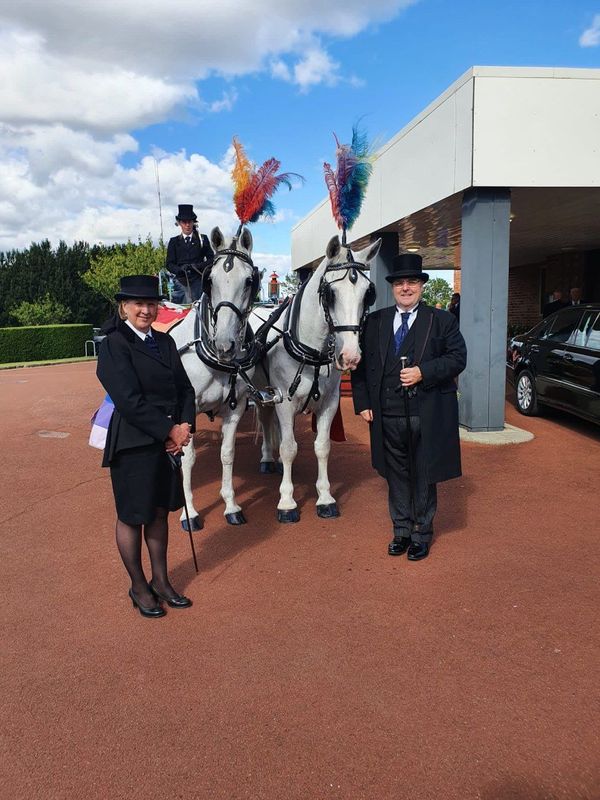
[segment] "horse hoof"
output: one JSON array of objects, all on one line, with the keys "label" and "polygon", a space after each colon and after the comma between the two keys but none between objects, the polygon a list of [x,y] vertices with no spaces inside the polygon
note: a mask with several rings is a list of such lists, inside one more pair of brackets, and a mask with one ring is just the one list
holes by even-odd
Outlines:
[{"label": "horse hoof", "polygon": [[[190,518],[191,531],[199,531],[203,529],[203,520],[198,516]],[[181,523],[182,529],[187,532],[190,532],[190,527],[189,527],[186,519],[180,521]]]},{"label": "horse hoof", "polygon": [[228,524],[233,525],[239,525],[246,524],[247,521],[242,510],[237,512],[229,513],[225,514],[225,517]]},{"label": "horse hoof", "polygon": [[270,474],[275,472],[275,462],[260,462],[260,474]]},{"label": "horse hoof", "polygon": [[317,505],[317,515],[322,518],[335,518],[341,516],[337,506],[337,503],[333,502],[335,503],[327,504]]},{"label": "horse hoof", "polygon": [[277,515],[278,522],[283,523],[294,523],[299,522],[300,518],[300,512],[296,509],[289,510],[278,510]]}]

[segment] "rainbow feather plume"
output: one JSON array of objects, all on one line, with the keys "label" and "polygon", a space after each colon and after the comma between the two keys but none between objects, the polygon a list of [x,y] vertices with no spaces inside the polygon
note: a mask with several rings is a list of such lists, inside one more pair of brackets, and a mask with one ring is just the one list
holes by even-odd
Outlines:
[{"label": "rainbow feather plume", "polygon": [[335,171],[328,162],[324,163],[325,180],[329,193],[333,216],[339,228],[343,231],[344,237],[346,230],[350,229],[359,216],[369,179],[371,175],[374,156],[369,146],[367,135],[355,125],[352,130],[352,144],[341,144],[335,134],[336,148],[336,166]]},{"label": "rainbow feather plume", "polygon": [[234,166],[231,173],[234,186],[234,202],[236,213],[241,224],[255,222],[262,217],[274,217],[275,208],[271,198],[280,185],[284,184],[291,190],[292,186],[291,178],[296,177],[303,181],[301,176],[291,173],[277,173],[281,165],[277,159],[271,158],[258,168],[249,160],[241,143],[234,136],[233,143],[235,154]]}]

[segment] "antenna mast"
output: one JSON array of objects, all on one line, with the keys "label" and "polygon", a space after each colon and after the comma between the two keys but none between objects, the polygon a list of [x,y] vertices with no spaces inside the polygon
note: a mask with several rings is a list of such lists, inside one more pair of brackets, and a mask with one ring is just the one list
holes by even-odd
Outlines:
[{"label": "antenna mast", "polygon": [[158,162],[155,156],[154,158],[155,174],[157,191],[159,212],[160,224],[160,237],[161,243],[164,241],[163,232],[162,205],[161,198]]}]

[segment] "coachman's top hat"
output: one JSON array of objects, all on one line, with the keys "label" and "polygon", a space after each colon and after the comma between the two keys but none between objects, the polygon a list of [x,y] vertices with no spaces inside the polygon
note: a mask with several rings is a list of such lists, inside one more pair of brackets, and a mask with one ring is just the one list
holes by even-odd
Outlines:
[{"label": "coachman's top hat", "polygon": [[159,282],[158,277],[146,275],[135,275],[133,276],[125,276],[120,278],[120,290],[115,296],[115,300],[119,301],[131,299],[161,300],[165,297],[159,293]]},{"label": "coachman's top hat", "polygon": [[392,261],[392,268],[389,274],[385,276],[388,282],[392,283],[396,280],[407,278],[417,278],[425,282],[429,279],[429,274],[422,271],[422,256],[412,253],[403,253],[395,256]]},{"label": "coachman's top hat", "polygon": [[179,204],[178,207],[178,213],[176,219],[178,222],[183,221],[197,221],[197,217],[193,209],[193,205],[187,204]]}]

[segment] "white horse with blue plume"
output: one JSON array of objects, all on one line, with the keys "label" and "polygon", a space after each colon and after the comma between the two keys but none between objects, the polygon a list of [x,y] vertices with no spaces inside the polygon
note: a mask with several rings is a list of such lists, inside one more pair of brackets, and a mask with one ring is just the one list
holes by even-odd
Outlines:
[{"label": "white horse with blue plume", "polygon": [[[339,404],[341,370],[355,369],[361,359],[360,334],[366,312],[375,299],[375,288],[368,275],[368,268],[380,249],[381,239],[354,253],[335,236],[328,244],[325,258],[294,298],[282,324],[276,324],[268,335],[270,347],[265,364],[269,382],[284,394],[283,402],[272,408],[258,408],[264,431],[261,466],[274,464],[276,457],[274,450],[278,438],[283,472],[277,509],[279,522],[296,522],[301,518],[294,496],[292,468],[298,449],[294,433],[294,419],[300,413],[313,412],[316,417],[317,432],[314,447],[318,465],[316,510],[319,517],[327,518],[339,516],[339,509],[330,489],[328,470],[331,425]],[[259,322],[267,318],[263,309],[255,309],[251,317]],[[277,414],[279,437],[274,424],[273,413]]]},{"label": "white horse with blue plume", "polygon": [[[195,389],[197,412],[222,419],[222,436],[221,451],[222,473],[221,496],[225,503],[224,514],[228,523],[238,525],[246,522],[243,512],[235,497],[233,478],[236,430],[245,410],[248,391],[260,404],[277,402],[278,394],[267,387],[260,390],[255,389],[252,378],[259,355],[256,338],[248,324],[248,319],[260,285],[260,274],[252,259],[253,239],[247,224],[275,213],[270,197],[282,183],[291,188],[291,173],[277,174],[281,163],[272,157],[258,168],[248,160],[240,143],[234,138],[235,159],[232,174],[235,188],[233,201],[240,224],[235,236],[225,238],[218,227],[211,232],[211,243],[215,253],[212,265],[203,274],[203,296],[194,303],[191,312],[170,331],[178,347],[184,367]],[[193,441],[184,450],[182,462],[184,491],[192,529],[197,531],[203,527],[203,522],[193,503],[191,475],[196,456]],[[181,519],[183,528],[188,528],[184,510]]]},{"label": "white horse with blue plume", "polygon": [[[380,247],[381,239],[355,253],[346,243],[346,232],[358,217],[372,167],[372,159],[366,137],[354,127],[352,145],[337,144],[337,163],[335,172],[328,163],[324,167],[334,217],[342,231],[342,239],[336,236],[328,243],[324,260],[295,296],[282,324],[275,325],[269,335],[269,348],[264,367],[268,380],[284,394],[284,402],[275,407],[259,409],[263,430],[261,472],[274,462],[276,440],[280,438],[279,453],[283,468],[278,513],[279,522],[298,522],[300,515],[293,494],[292,466],[298,450],[294,434],[294,419],[298,414],[309,411],[315,413],[317,430],[314,447],[318,465],[316,510],[321,518],[339,517],[338,505],[331,493],[328,472],[331,424],[338,407],[341,370],[355,369],[361,360],[360,337],[366,313],[375,300],[375,287],[367,272]],[[265,313],[255,310],[252,315],[264,321]],[[273,413],[277,414],[279,438],[274,423]]]}]

